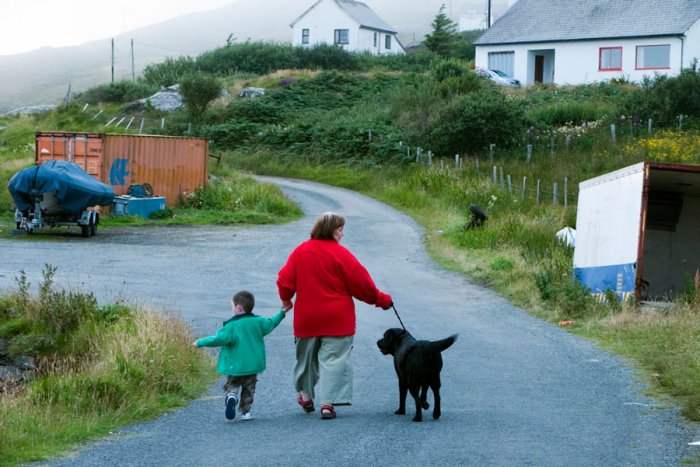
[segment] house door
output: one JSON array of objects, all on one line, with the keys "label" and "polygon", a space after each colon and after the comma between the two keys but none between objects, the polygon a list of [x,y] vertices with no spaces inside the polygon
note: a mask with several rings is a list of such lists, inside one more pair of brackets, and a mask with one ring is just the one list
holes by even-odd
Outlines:
[{"label": "house door", "polygon": [[535,64],[534,81],[537,83],[541,83],[545,80],[543,79],[544,75],[544,55],[535,55]]}]

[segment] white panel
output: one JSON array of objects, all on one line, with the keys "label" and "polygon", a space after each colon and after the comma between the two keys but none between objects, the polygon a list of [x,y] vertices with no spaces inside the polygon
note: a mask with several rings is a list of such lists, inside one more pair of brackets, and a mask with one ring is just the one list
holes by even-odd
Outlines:
[{"label": "white panel", "polygon": [[644,172],[644,164],[642,163],[581,183],[578,202],[576,230],[577,234],[574,256],[574,267],[579,268],[634,263],[637,259],[637,253],[640,225],[641,206]]},{"label": "white panel", "polygon": [[495,70],[499,70],[504,72],[512,77],[514,68],[514,52],[509,51],[507,52],[493,52],[489,53],[488,58],[488,69]]}]

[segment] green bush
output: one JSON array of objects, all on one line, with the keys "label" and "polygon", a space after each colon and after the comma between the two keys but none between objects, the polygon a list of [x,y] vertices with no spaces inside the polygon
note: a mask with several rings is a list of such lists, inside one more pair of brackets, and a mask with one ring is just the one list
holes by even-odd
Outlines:
[{"label": "green bush", "polygon": [[650,118],[657,121],[676,121],[680,114],[700,119],[700,72],[695,61],[689,68],[683,69],[678,76],[657,75],[652,78],[644,78],[641,87],[635,89],[625,100],[625,113],[630,116],[636,116],[644,121]]},{"label": "green bush", "polygon": [[299,64],[302,68],[332,70],[344,70],[351,71],[358,70],[360,62],[358,55],[348,52],[344,49],[334,45],[320,44],[310,48],[297,47],[295,50],[299,58]]},{"label": "green bush", "polygon": [[167,57],[164,62],[156,64],[150,64],[146,66],[142,73],[142,78],[145,83],[160,87],[166,87],[171,86],[179,82],[182,77],[189,73],[197,71],[195,60],[188,56],[175,58]]},{"label": "green bush", "polygon": [[472,154],[478,151],[488,148],[491,143],[503,148],[507,148],[523,141],[527,124],[524,111],[519,102],[509,99],[498,90],[486,88],[477,92],[455,98],[445,108],[441,110],[434,123],[430,125],[428,139],[430,146],[436,154],[449,155],[458,154]]},{"label": "green bush", "polygon": [[158,85],[140,81],[131,81],[124,80],[111,84],[99,85],[82,92],[76,96],[77,102],[94,104],[101,103],[122,103],[134,101],[151,95],[158,91]]},{"label": "green bush", "polygon": [[213,77],[199,73],[189,73],[182,78],[180,82],[179,92],[182,96],[185,105],[191,118],[196,122],[200,121],[210,102],[221,95],[221,86],[217,79]]}]

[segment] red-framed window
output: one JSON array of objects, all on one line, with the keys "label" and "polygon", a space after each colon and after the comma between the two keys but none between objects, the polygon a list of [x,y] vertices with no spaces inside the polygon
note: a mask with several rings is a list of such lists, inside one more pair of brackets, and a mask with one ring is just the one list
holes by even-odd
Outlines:
[{"label": "red-framed window", "polygon": [[622,47],[601,47],[599,50],[599,71],[622,71]]},{"label": "red-framed window", "polygon": [[636,69],[639,70],[662,69],[670,69],[670,44],[662,44],[658,45],[654,45],[636,46]]}]

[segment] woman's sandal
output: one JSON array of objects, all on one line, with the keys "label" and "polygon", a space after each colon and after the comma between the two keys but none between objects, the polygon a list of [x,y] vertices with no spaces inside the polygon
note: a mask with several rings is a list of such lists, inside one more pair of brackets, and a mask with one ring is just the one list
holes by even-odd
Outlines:
[{"label": "woman's sandal", "polygon": [[321,418],[324,419],[333,419],[336,417],[336,413],[332,404],[322,404],[321,407]]},{"label": "woman's sandal", "polygon": [[299,405],[301,406],[305,413],[310,413],[314,411],[315,409],[314,405],[313,400],[309,399],[310,400],[304,400],[301,394],[298,394],[298,396],[297,400]]}]

